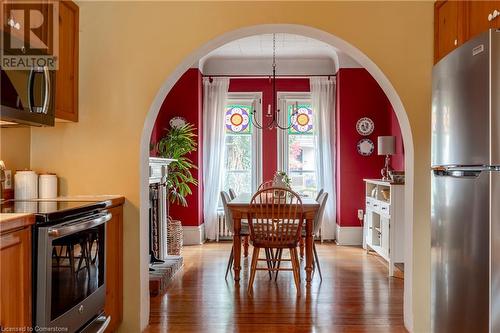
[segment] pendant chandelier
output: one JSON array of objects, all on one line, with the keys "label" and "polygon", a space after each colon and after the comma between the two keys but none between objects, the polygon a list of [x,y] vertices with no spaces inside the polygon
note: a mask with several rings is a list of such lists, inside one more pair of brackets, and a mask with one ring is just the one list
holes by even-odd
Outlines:
[{"label": "pendant chandelier", "polygon": [[[252,105],[251,117],[253,125],[254,126],[259,129],[263,129],[265,128],[270,129],[277,128],[283,130],[287,130],[296,125],[298,110],[298,101],[292,107],[292,113],[290,118],[291,120],[289,124],[287,120],[285,124],[286,125],[280,124],[280,118],[279,116],[281,111],[278,104],[278,99],[276,85],[276,36],[273,32],[273,44],[272,67],[272,77],[270,77],[272,84],[272,104],[268,104],[268,109],[267,114],[262,113],[263,116],[259,125],[256,115],[256,109],[254,105]],[[268,120],[264,120],[265,117]],[[286,119],[288,117],[283,117]]]}]

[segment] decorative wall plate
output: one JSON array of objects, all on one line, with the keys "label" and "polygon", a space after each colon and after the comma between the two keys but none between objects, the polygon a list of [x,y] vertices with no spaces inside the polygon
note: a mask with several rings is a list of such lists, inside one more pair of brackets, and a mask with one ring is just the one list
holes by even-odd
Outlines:
[{"label": "decorative wall plate", "polygon": [[374,130],[374,123],[371,119],[367,117],[363,117],[358,120],[356,124],[356,129],[359,134],[365,136],[370,135]]},{"label": "decorative wall plate", "polygon": [[169,122],[170,126],[173,128],[178,128],[184,126],[186,123],[186,119],[182,117],[176,116],[177,117],[173,117]]},{"label": "decorative wall plate", "polygon": [[361,139],[357,144],[357,150],[360,155],[365,156],[369,156],[373,153],[374,149],[374,144],[372,140],[365,138],[363,139]]}]

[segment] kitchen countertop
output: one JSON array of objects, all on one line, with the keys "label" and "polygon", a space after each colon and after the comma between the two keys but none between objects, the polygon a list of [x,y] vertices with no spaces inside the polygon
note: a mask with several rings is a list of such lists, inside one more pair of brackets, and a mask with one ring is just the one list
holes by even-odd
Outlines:
[{"label": "kitchen countertop", "polygon": [[72,195],[70,196],[60,196],[56,198],[50,199],[33,199],[39,201],[85,201],[91,202],[104,201],[111,201],[111,207],[123,204],[125,200],[125,197],[120,195]]},{"label": "kitchen countertop", "polygon": [[29,213],[0,213],[0,233],[8,232],[9,231],[31,225],[34,223],[34,215]]},{"label": "kitchen countertop", "polygon": [[374,184],[383,185],[405,185],[405,183],[403,182],[394,182],[390,180],[374,179],[363,179],[363,181],[368,182],[370,182]]}]

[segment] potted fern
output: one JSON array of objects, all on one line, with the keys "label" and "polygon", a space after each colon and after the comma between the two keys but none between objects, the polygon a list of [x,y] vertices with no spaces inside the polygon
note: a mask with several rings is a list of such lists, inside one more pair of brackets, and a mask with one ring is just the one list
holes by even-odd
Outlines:
[{"label": "potted fern", "polygon": [[168,192],[168,199],[170,203],[174,203],[186,207],[187,205],[186,196],[192,194],[191,185],[198,186],[198,181],[192,176],[191,169],[198,169],[186,155],[197,150],[197,146],[195,128],[192,124],[187,123],[179,126],[173,126],[169,129],[164,137],[157,142],[156,147],[157,152],[160,157],[174,159],[168,166],[167,186]]}]

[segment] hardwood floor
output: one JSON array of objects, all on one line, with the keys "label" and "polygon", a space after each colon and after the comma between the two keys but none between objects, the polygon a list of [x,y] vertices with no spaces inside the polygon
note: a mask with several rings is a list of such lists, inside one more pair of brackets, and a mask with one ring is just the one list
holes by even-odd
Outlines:
[{"label": "hardwood floor", "polygon": [[246,290],[249,274],[250,257],[242,260],[242,270],[240,286],[236,288],[231,272],[226,283],[224,276],[231,243],[208,243],[203,245],[184,247],[183,252],[185,266],[170,285],[166,295],[151,298],[150,324],[145,332],[293,332],[406,332],[403,325],[403,280],[398,278],[388,278],[386,265],[374,254],[366,254],[362,249],[353,247],[342,247],[331,244],[316,244],[323,274],[323,282],[319,281],[319,274],[315,274],[309,292],[305,287],[304,261],[301,262],[301,284],[302,296],[297,297],[292,272],[279,272],[278,282],[270,281],[266,271],[258,271],[254,282],[253,297],[248,296]]}]

